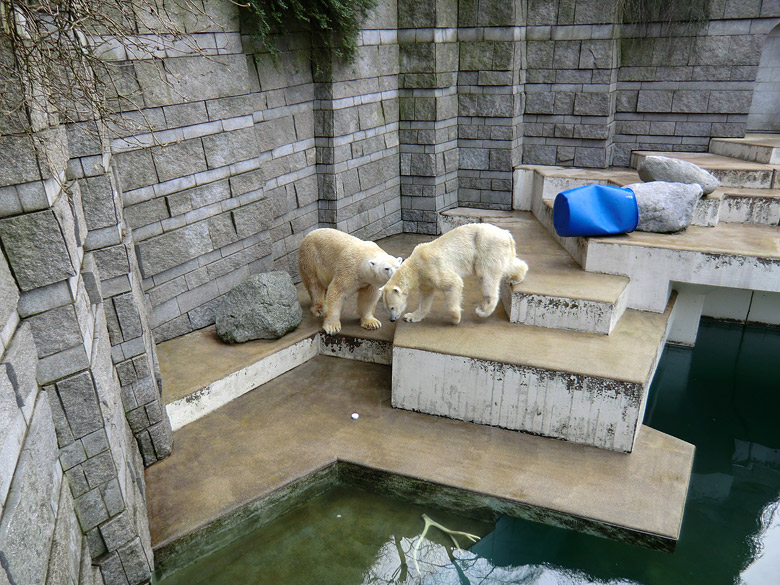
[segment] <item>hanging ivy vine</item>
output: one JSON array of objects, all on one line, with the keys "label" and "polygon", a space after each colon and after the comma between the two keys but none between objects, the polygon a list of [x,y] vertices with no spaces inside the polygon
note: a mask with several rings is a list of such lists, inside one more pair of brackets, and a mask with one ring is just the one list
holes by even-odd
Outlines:
[{"label": "hanging ivy vine", "polygon": [[327,70],[330,58],[333,57],[345,63],[352,63],[356,57],[361,20],[377,5],[377,0],[248,0],[245,5],[253,16],[252,33],[262,46],[268,50],[275,59],[282,53],[276,43],[275,37],[303,30],[309,31],[312,38],[312,60],[318,73]]}]

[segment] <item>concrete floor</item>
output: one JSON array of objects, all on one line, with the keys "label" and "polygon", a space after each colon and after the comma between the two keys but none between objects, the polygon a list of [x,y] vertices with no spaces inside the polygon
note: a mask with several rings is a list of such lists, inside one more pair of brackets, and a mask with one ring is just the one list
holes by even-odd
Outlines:
[{"label": "concrete floor", "polygon": [[[244,505],[264,497],[339,460],[429,483],[451,487],[500,502],[504,511],[551,512],[558,520],[604,527],[605,532],[635,533],[642,542],[662,549],[678,537],[694,450],[689,444],[646,427],[642,429],[633,454],[626,455],[512,431],[394,409],[389,405],[391,367],[319,356],[174,433],[174,454],[145,471],[152,542],[155,548],[168,545]],[[210,351],[204,347],[190,352],[193,360],[211,361]],[[358,421],[351,418],[352,412],[360,413]]]}]

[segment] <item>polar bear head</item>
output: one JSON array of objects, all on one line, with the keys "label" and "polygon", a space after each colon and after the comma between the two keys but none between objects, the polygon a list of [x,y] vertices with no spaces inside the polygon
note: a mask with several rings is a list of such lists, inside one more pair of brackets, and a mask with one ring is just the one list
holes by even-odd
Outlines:
[{"label": "polar bear head", "polygon": [[388,254],[380,253],[373,257],[368,259],[366,263],[365,269],[367,280],[379,288],[386,283],[393,275],[397,269],[401,266],[402,258],[398,257],[393,257]]},{"label": "polar bear head", "polygon": [[383,296],[383,301],[389,313],[390,322],[395,322],[404,312],[407,306],[408,290],[406,290],[393,281],[385,285],[382,290]]}]

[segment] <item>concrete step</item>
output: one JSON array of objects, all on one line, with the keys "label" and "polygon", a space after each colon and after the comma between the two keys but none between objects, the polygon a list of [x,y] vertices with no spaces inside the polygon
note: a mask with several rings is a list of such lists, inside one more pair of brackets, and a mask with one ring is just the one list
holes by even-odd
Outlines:
[{"label": "concrete step", "polygon": [[514,292],[506,284],[501,288],[502,302],[510,322],[607,335],[612,331],[625,310],[628,278],[586,273],[573,259],[548,233],[546,229],[528,212],[513,212],[456,208],[441,214],[443,231],[465,223],[487,222],[509,230],[514,236],[517,246],[517,254],[529,264],[529,272],[524,282]]},{"label": "concrete step", "polygon": [[482,297],[477,283],[467,281],[464,289],[463,318],[458,326],[450,325],[443,302],[437,298],[430,316],[420,323],[399,323],[396,330],[393,353],[393,406],[483,424],[524,431],[622,452],[631,452],[642,419],[649,386],[666,339],[673,303],[661,314],[626,311],[608,336],[511,323],[502,306],[488,319],[478,318],[473,310]]},{"label": "concrete step", "polygon": [[[621,187],[642,181],[635,170],[622,168],[598,169],[581,169],[536,165],[523,165],[515,168],[514,195],[514,208],[520,210],[533,209],[533,201],[536,196],[547,202],[552,203],[559,192],[572,188],[593,184],[603,184]],[[701,198],[698,202],[691,225],[713,226],[718,224],[723,192],[717,192]]]},{"label": "concrete step", "polygon": [[[172,570],[182,554],[194,559],[235,536],[267,522],[338,481],[359,485],[437,508],[454,508],[467,515],[496,511],[665,550],[672,550],[680,530],[695,447],[648,427],[642,427],[631,456],[512,431],[390,408],[391,374],[389,366],[319,356],[174,433],[175,448],[170,457],[145,470],[151,538],[158,570]],[[186,381],[192,387],[203,386],[204,379],[191,374]],[[194,352],[189,363],[194,366],[200,357]]]},{"label": "concrete step", "polygon": [[[297,329],[278,340],[257,340],[235,345],[225,344],[218,339],[214,325],[156,345],[163,380],[162,397],[174,431],[193,422],[242,395],[319,355],[331,356],[379,364],[390,364],[392,357],[392,342],[395,326],[382,315],[377,315],[384,324],[379,330],[369,331],[360,327],[354,298],[346,300],[342,316],[342,332],[337,335],[327,335],[322,330],[322,319],[314,317],[309,311],[310,299],[301,284],[298,289],[303,312],[302,322]],[[198,380],[198,385],[193,386],[192,379]],[[381,303],[377,312],[382,310]]]},{"label": "concrete step", "polygon": [[720,211],[720,220],[727,222],[769,225],[776,226],[780,224],[780,189],[751,189],[731,187],[721,188],[724,195],[724,202]]},{"label": "concrete step", "polygon": [[682,232],[674,234],[661,234],[637,232],[616,236],[597,238],[571,238],[574,242],[567,242],[570,248],[576,246],[580,252],[579,258],[585,270],[627,276],[630,280],[628,290],[628,308],[659,312],[665,310],[670,288],[681,283],[757,291],[773,295],[780,291],[780,231],[776,226],[754,225],[720,222],[717,227],[707,228],[692,226]]},{"label": "concrete step", "polygon": [[637,168],[642,158],[653,155],[680,159],[693,163],[710,172],[720,180],[722,187],[732,187],[762,189],[780,188],[780,166],[747,161],[711,153],[691,153],[644,151],[633,151],[630,164],[632,168]]},{"label": "concrete step", "polygon": [[710,142],[709,151],[714,154],[754,162],[773,165],[780,165],[780,134],[748,134],[743,138],[713,138]]}]

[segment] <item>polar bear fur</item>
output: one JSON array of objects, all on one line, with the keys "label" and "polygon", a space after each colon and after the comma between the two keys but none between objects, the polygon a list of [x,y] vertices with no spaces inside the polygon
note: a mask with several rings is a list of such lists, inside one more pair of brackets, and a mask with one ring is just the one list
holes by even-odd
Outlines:
[{"label": "polar bear fur", "polygon": [[390,321],[397,320],[406,308],[409,292],[415,288],[420,290],[420,304],[418,310],[403,315],[404,321],[419,322],[427,316],[430,310],[435,290],[443,290],[453,325],[460,323],[463,282],[463,277],[476,276],[479,280],[484,301],[475,309],[478,316],[487,317],[493,313],[499,298],[499,287],[503,277],[513,288],[523,280],[529,265],[515,256],[515,242],[510,232],[487,223],[461,225],[431,242],[418,245],[389,280],[383,288],[384,302],[390,314]]},{"label": "polar bear fur", "polygon": [[385,253],[375,242],[365,241],[335,229],[321,228],[314,230],[305,236],[299,247],[299,271],[312,302],[311,311],[317,317],[324,315],[324,331],[329,334],[338,333],[341,329],[340,315],[345,298],[358,291],[357,304],[361,327],[368,329],[379,329],[382,323],[372,314],[381,295],[380,289],[401,264],[402,260]]}]

